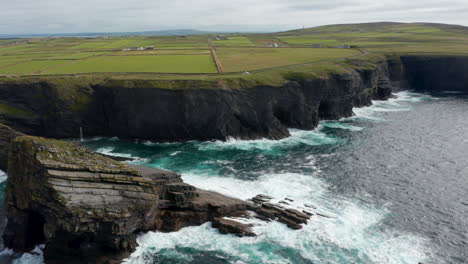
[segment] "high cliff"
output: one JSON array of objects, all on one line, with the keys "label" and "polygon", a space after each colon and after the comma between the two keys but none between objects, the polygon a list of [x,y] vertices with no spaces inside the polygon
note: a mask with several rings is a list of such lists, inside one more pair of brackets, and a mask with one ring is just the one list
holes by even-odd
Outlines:
[{"label": "high cliff", "polygon": [[211,140],[225,140],[230,137],[242,139],[253,139],[264,138],[279,139],[289,136],[288,128],[313,129],[321,119],[336,119],[353,115],[352,108],[370,105],[372,100],[389,98],[392,92],[409,88],[421,91],[454,90],[467,91],[468,57],[454,56],[393,56],[371,63],[363,59],[348,60],[344,66],[346,72],[337,72],[319,76],[305,72],[279,72],[282,81],[275,85],[257,82],[242,86],[229,85],[228,80],[209,81],[193,80],[175,80],[171,81],[153,80],[87,79],[83,77],[54,77],[50,79],[0,79],[0,122],[28,134],[56,138],[78,138],[81,131],[85,137],[101,136],[160,141]]},{"label": "high cliff", "polygon": [[19,115],[14,113],[1,112],[0,121],[28,134],[57,138],[78,138],[81,130],[85,137],[103,136],[161,141],[208,140],[225,140],[230,137],[245,139],[269,138],[278,139],[289,136],[288,128],[309,129],[315,128],[321,119],[334,119],[351,116],[353,107],[370,105],[372,100],[388,98],[402,77],[401,69],[388,61],[382,61],[374,65],[363,67],[352,65],[345,72],[328,74],[320,77],[312,74],[291,72],[282,73],[283,82],[277,85],[257,83],[242,88],[225,85],[221,80],[207,85],[202,81],[174,81],[169,89],[166,82],[135,80],[105,80],[81,83],[79,79],[66,80],[72,84],[64,84],[42,79],[34,80],[0,80],[0,103],[6,104],[28,114]]}]

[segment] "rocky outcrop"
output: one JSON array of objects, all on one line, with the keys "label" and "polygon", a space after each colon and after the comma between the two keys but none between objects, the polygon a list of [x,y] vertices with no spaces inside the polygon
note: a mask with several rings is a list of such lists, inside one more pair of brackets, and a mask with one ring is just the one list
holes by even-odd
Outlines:
[{"label": "rocky outcrop", "polygon": [[1,148],[0,155],[0,170],[5,171],[5,173],[8,169],[8,156],[10,148],[11,143],[15,138],[19,136],[25,135],[5,125],[1,124],[0,125],[0,150]]},{"label": "rocky outcrop", "polygon": [[234,234],[240,237],[249,236],[256,236],[256,234],[251,229],[253,225],[251,224],[247,224],[241,223],[237,221],[221,218],[215,218],[213,221],[213,227],[218,228],[221,233],[226,234]]},{"label": "rocky outcrop", "polygon": [[74,260],[78,260],[85,256],[90,257],[117,256],[123,252],[130,252],[135,246],[136,233],[140,230],[145,230],[151,217],[157,209],[158,197],[151,180],[143,177],[135,170],[123,164],[93,153],[82,147],[71,143],[26,136],[16,138],[13,142],[10,157],[9,175],[5,203],[8,222],[4,235],[5,246],[18,250],[29,250],[38,244],[46,243],[45,258],[51,262],[67,256]]},{"label": "rocky outcrop", "polygon": [[8,181],[6,193],[5,206],[8,223],[3,236],[6,246],[17,251],[27,251],[39,244],[46,244],[44,255],[47,263],[111,263],[118,262],[136,247],[135,237],[141,232],[151,230],[174,231],[186,226],[202,224],[217,217],[244,215],[248,203],[215,193],[196,189],[182,182],[180,175],[172,172],[123,164],[89,150],[73,143],[28,136],[20,136],[13,140],[9,158]]}]

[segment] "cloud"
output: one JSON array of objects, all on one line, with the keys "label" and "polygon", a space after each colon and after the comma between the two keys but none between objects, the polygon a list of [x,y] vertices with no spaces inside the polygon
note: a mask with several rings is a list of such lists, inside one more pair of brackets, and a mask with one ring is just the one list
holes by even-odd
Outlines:
[{"label": "cloud", "polygon": [[379,1],[371,0],[265,0],[233,0],[229,1],[217,0],[173,0],[169,1],[153,0],[47,0],[18,0],[12,1],[0,0],[0,34],[58,32],[136,31],[183,28],[216,29],[215,25],[222,25],[218,28],[236,28],[240,31],[249,28],[270,28],[274,30],[303,26],[314,26],[326,24],[356,23],[360,22],[393,21],[412,22],[417,21],[460,24],[468,25],[468,16],[462,16],[461,10],[467,11],[468,7],[466,0],[448,0],[443,2],[432,0],[383,0]]}]

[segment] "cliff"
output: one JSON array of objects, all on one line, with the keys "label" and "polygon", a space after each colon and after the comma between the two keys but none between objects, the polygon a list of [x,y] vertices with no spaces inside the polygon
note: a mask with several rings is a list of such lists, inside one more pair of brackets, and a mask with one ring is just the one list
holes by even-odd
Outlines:
[{"label": "cliff", "polygon": [[392,84],[389,78],[391,70],[387,62],[382,62],[375,67],[350,70],[345,73],[335,73],[320,77],[310,74],[300,74],[292,72],[282,73],[285,82],[277,85],[254,84],[246,88],[227,88],[220,82],[211,83],[210,89],[204,81],[175,81],[169,89],[166,82],[119,80],[105,80],[80,84],[78,80],[70,80],[71,84],[64,84],[58,81],[34,80],[12,81],[8,80],[0,81],[0,102],[32,114],[20,116],[10,113],[0,114],[0,121],[25,133],[54,138],[79,138],[81,128],[86,137],[99,136],[116,136],[121,138],[142,139],[159,141],[210,140],[216,139],[224,140],[230,137],[245,139],[269,138],[278,139],[289,136],[288,128],[311,129],[315,128],[321,119],[335,119],[352,115],[352,107],[370,105],[372,99],[385,99],[391,94]]},{"label": "cliff", "polygon": [[239,85],[230,80],[175,80],[171,81],[150,80],[89,79],[78,77],[58,77],[38,79],[0,80],[0,107],[0,122],[28,134],[56,138],[78,138],[82,130],[85,137],[103,136],[161,141],[210,140],[225,140],[229,137],[244,139],[255,139],[262,138],[279,139],[289,136],[288,128],[313,129],[321,119],[336,119],[352,116],[352,108],[370,105],[372,100],[387,99],[393,91],[412,88],[421,91],[447,90],[466,90],[468,57],[393,56],[371,62],[364,58],[348,60],[342,64],[346,71],[318,76],[307,72],[286,72],[270,73],[280,75],[276,84],[260,81]]},{"label": "cliff", "polygon": [[401,60],[406,70],[406,77],[411,88],[418,91],[456,91],[468,92],[468,57],[452,56],[402,56]]},{"label": "cliff", "polygon": [[0,150],[1,148],[0,155],[0,170],[5,171],[5,173],[8,169],[8,156],[10,149],[11,142],[18,136],[22,136],[25,135],[13,129],[12,128],[2,124],[0,124]]},{"label": "cliff", "polygon": [[47,263],[109,263],[117,262],[130,253],[136,246],[136,237],[140,232],[152,230],[173,231],[189,225],[198,225],[219,217],[243,215],[248,203],[215,193],[195,189],[193,186],[183,183],[180,176],[173,172],[135,166],[131,167],[90,151],[74,143],[27,136],[20,136],[12,141],[9,158],[8,179],[5,202],[5,209],[8,222],[3,236],[6,247],[22,252],[30,250],[39,244],[46,244],[44,256]]}]

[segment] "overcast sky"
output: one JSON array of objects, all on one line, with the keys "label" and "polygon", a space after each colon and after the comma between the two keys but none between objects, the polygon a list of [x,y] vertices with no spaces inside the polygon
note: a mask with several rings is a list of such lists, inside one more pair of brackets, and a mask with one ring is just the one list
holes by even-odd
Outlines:
[{"label": "overcast sky", "polygon": [[468,0],[304,0],[167,0],[163,1],[159,0],[0,0],[0,34],[43,33],[112,32],[172,29],[229,30],[280,30],[329,24],[386,21],[417,22],[433,22],[468,25]]}]

